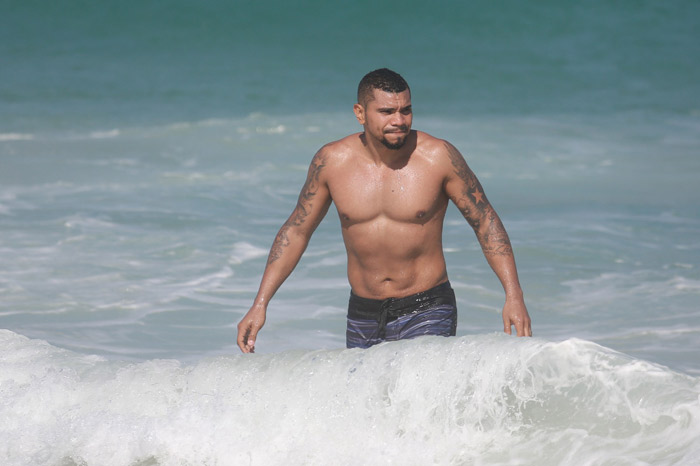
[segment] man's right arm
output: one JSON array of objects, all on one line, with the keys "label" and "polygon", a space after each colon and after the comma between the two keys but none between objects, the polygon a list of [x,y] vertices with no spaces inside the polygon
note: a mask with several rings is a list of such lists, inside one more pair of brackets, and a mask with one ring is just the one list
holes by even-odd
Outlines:
[{"label": "man's right arm", "polygon": [[272,297],[296,266],[307,246],[311,236],[329,209],[331,202],[330,195],[323,171],[326,165],[328,154],[323,147],[314,157],[310,165],[306,181],[302,189],[295,209],[279,231],[271,247],[266,266],[257,295],[251,308],[239,323],[237,341],[239,348],[245,353],[253,352],[257,334],[265,322],[267,307]]}]

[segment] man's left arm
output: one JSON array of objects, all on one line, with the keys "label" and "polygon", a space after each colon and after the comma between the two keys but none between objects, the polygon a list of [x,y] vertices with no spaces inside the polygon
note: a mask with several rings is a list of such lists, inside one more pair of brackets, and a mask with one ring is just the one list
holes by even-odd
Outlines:
[{"label": "man's left arm", "polygon": [[479,181],[457,149],[446,141],[445,146],[451,165],[445,186],[446,192],[475,232],[485,257],[499,279],[505,291],[506,299],[502,314],[505,333],[511,334],[511,327],[515,326],[517,336],[531,336],[531,321],[525,304],[509,237],[499,217],[487,199]]}]

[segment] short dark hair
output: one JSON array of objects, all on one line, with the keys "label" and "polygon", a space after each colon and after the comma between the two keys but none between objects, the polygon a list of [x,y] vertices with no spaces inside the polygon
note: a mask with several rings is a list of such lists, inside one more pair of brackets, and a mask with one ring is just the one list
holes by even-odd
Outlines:
[{"label": "short dark hair", "polygon": [[386,68],[381,68],[368,73],[363,77],[358,86],[357,97],[359,103],[364,106],[373,99],[373,89],[379,89],[388,92],[399,93],[410,89],[407,83],[402,76],[395,72]]}]

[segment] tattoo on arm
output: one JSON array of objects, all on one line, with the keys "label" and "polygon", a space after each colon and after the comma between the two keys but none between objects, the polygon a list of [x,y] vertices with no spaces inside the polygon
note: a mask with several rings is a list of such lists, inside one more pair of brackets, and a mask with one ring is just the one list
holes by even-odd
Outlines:
[{"label": "tattoo on arm", "polygon": [[289,246],[290,242],[288,235],[288,230],[293,226],[300,226],[305,223],[313,205],[313,201],[319,187],[319,180],[320,174],[326,163],[326,155],[319,151],[314,157],[312,161],[308,172],[306,181],[299,196],[296,207],[290,216],[281,228],[276,237],[271,248],[267,263],[271,264],[280,258],[285,248]]},{"label": "tattoo on arm", "polygon": [[456,175],[463,183],[463,188],[459,198],[453,199],[456,205],[464,217],[474,229],[478,229],[481,223],[481,219],[485,216],[488,201],[485,197],[483,190],[478,180],[466,163],[463,157],[454,146],[447,142],[444,142],[446,149]]},{"label": "tattoo on arm", "polygon": [[[475,231],[483,251],[486,256],[499,255],[512,255],[512,249],[508,235],[500,219],[485,196],[482,186],[457,149],[446,141],[445,146],[456,175],[463,183],[463,188],[459,197],[453,200],[465,219]],[[483,224],[487,224],[485,232],[479,233]]]},{"label": "tattoo on arm", "polygon": [[500,219],[492,208],[489,217],[489,225],[487,230],[479,240],[485,255],[512,255],[512,247],[507,233]]}]

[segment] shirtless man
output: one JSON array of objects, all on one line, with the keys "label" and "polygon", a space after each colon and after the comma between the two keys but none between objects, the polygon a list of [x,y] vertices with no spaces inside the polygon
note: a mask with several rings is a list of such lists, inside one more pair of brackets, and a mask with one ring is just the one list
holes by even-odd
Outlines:
[{"label": "shirtless man", "polygon": [[254,351],[257,334],[264,324],[268,303],[299,261],[312,235],[333,202],[339,215],[347,256],[348,279],[352,289],[348,314],[347,347],[367,347],[382,341],[410,338],[420,335],[455,335],[457,315],[454,293],[449,283],[442,245],[443,222],[449,199],[454,203],[475,232],[485,257],[505,289],[505,304],[502,312],[504,331],[509,334],[514,325],[518,336],[531,336],[531,322],[525,305],[509,238],[500,219],[488,201],[478,180],[456,148],[448,142],[412,129],[411,91],[401,76],[391,70],[379,69],[367,74],[360,83],[354,112],[364,131],[325,145],[314,156],[295,209],[279,231],[272,245],[259,290],[252,306],[238,325],[238,345],[245,354]]}]

